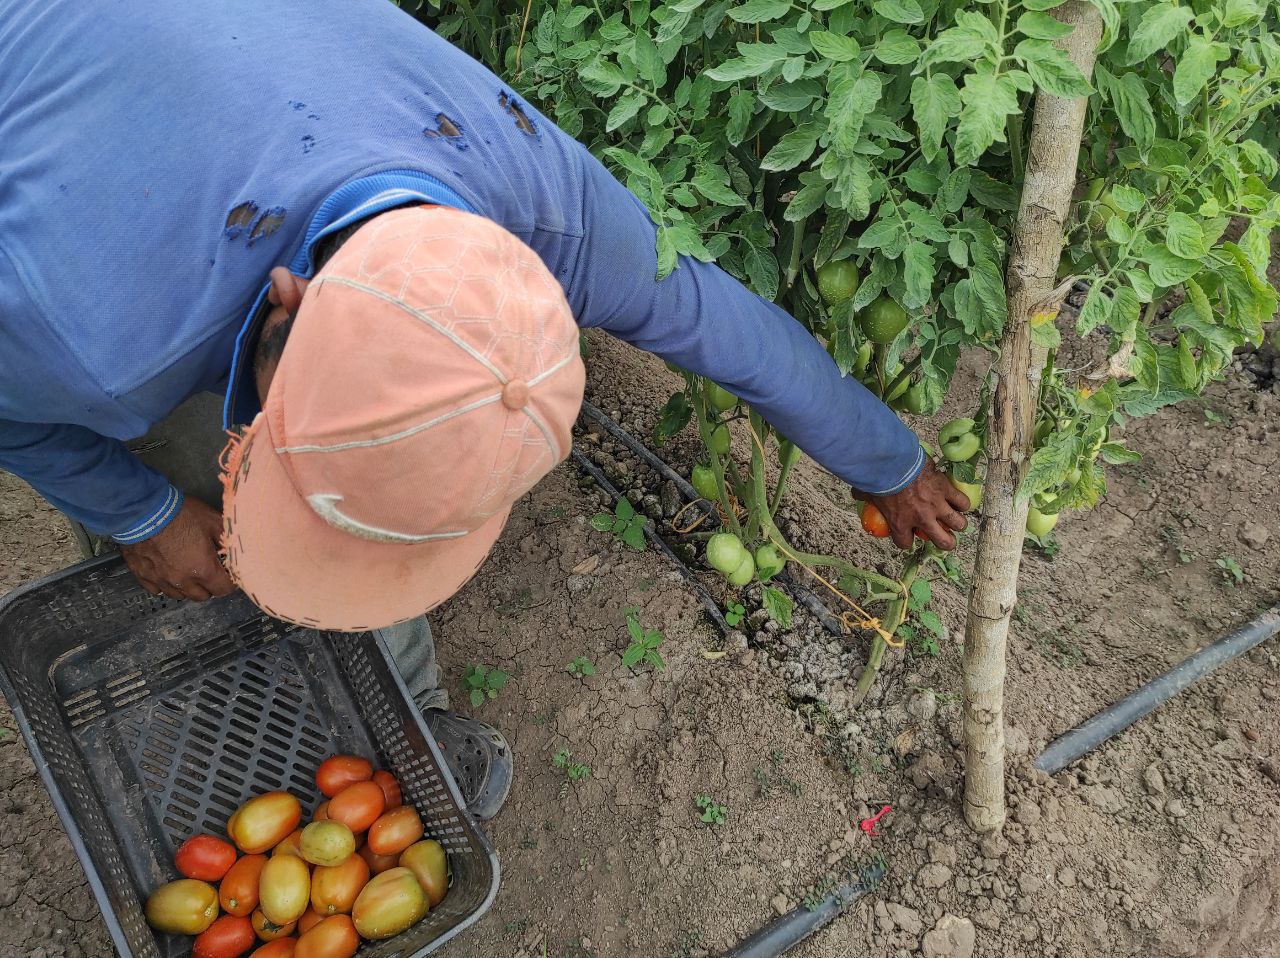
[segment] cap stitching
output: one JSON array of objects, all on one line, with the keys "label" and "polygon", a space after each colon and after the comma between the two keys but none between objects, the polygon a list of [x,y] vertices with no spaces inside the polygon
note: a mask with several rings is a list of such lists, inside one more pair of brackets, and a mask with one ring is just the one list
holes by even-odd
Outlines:
[{"label": "cap stitching", "polygon": [[354,440],[330,445],[310,444],[295,446],[274,447],[278,454],[320,452],[326,453],[356,448],[365,448],[388,444],[413,435],[439,424],[501,400],[503,393],[497,393],[426,421],[387,436],[364,440]]}]

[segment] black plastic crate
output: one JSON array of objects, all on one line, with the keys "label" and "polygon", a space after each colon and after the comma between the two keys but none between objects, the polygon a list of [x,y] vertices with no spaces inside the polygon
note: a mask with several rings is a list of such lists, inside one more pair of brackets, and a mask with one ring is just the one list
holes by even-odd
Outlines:
[{"label": "black plastic crate", "polygon": [[475,922],[494,900],[500,880],[496,856],[469,813],[384,644],[373,635],[313,631],[270,619],[240,594],[200,604],[151,596],[138,587],[118,556],[95,559],[16,590],[0,601],[0,688],[9,700],[30,752],[85,871],[119,952],[126,956],[187,956],[192,938],[155,934],[144,921],[143,902],[155,887],[179,876],[172,865],[174,850],[192,833],[224,834],[226,821],[240,803],[267,790],[286,790],[298,797],[309,815],[322,800],[312,776],[319,762],[334,752],[364,755],[399,778],[405,801],[417,807],[428,833],[448,850],[453,882],[446,899],[421,922],[393,939],[361,945],[360,956],[411,958],[428,954]]}]

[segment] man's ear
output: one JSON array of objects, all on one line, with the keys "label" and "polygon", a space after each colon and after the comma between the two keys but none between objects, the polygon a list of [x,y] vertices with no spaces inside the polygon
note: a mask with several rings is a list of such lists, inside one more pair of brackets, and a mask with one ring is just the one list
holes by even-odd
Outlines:
[{"label": "man's ear", "polygon": [[292,273],[285,267],[276,267],[271,270],[270,275],[271,286],[268,292],[268,301],[275,306],[281,306],[290,314],[295,314],[298,310],[302,299],[309,284],[309,281]]}]

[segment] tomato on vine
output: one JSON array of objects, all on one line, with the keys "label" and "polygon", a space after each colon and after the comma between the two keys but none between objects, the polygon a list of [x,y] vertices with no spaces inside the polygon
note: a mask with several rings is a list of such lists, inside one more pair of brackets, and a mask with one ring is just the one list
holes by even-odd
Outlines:
[{"label": "tomato on vine", "polygon": [[976,423],[972,418],[957,418],[948,422],[939,430],[938,439],[942,454],[950,462],[963,462],[972,458],[981,448],[981,439],[975,431]]},{"label": "tomato on vine", "polygon": [[817,270],[817,280],[819,293],[826,304],[831,307],[842,305],[854,296],[860,284],[860,279],[856,265],[847,260],[836,262],[828,262]]},{"label": "tomato on vine", "polygon": [[871,343],[882,345],[892,343],[908,324],[909,318],[904,308],[887,295],[881,295],[859,314],[859,324],[863,333]]},{"label": "tomato on vine", "polygon": [[691,484],[699,497],[713,501],[717,500],[719,496],[719,491],[715,473],[710,466],[700,464],[694,467],[691,474]]}]

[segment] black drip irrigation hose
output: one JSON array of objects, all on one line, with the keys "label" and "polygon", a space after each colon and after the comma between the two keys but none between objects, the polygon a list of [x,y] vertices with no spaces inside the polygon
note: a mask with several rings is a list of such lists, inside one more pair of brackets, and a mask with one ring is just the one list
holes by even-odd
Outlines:
[{"label": "black drip irrigation hose", "polygon": [[[697,502],[702,499],[687,480],[613,419],[585,399],[582,404],[583,413],[602,427],[613,437],[662,476],[675,484],[687,502]],[[842,638],[847,634],[840,621],[814,593],[798,582],[786,571],[777,576],[777,581],[784,582],[803,606],[815,616],[826,630],[837,638]],[[720,519],[712,506],[703,511],[708,528],[719,527]],[[697,581],[684,563],[669,550],[664,549],[680,566],[683,574],[692,581]]]},{"label": "black drip irrigation hose", "polygon": [[1249,651],[1280,631],[1280,603],[1261,615],[1188,658],[1050,744],[1033,764],[1036,769],[1051,774],[1055,774],[1104,742],[1118,734],[1215,669]]},{"label": "black drip irrigation hose", "polygon": [[[645,535],[666,558],[670,560],[692,588],[714,623],[724,635],[734,630],[728,625],[715,599],[688,567],[671,549],[662,538],[646,522]],[[623,497],[622,493],[614,486],[599,467],[588,457],[575,447],[571,453],[574,459],[612,499],[615,503]]]},{"label": "black drip irrigation hose", "polygon": [[855,903],[877,887],[885,875],[885,865],[881,862],[866,869],[851,881],[837,888],[814,907],[802,905],[771,921],[723,954],[722,958],[773,958],[782,954],[831,922]]}]

